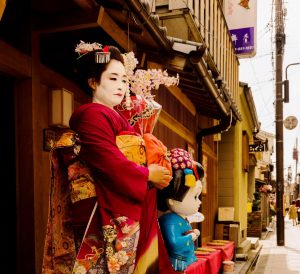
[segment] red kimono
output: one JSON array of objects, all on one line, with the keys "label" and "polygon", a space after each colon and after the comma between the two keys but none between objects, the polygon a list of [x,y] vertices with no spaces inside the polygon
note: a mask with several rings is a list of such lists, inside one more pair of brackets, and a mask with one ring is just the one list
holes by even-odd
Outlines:
[{"label": "red kimono", "polygon": [[[158,232],[158,227],[156,207],[156,189],[149,187],[147,182],[148,176],[148,169],[143,166],[147,162],[143,160],[144,152],[144,144],[140,144],[140,137],[132,140],[131,136],[136,136],[135,132],[124,117],[113,110],[95,102],[79,107],[72,116],[70,122],[71,129],[78,134],[80,142],[80,152],[75,163],[65,156],[66,146],[73,149],[74,144],[68,145],[62,144],[63,151],[59,146],[51,152],[52,174],[49,211],[43,266],[43,273],[67,274],[72,273],[85,273],[89,270],[99,271],[99,273],[173,273],[169,263],[161,236]],[[132,149],[126,150],[128,134],[131,147],[133,141],[138,149],[137,155],[133,155]],[[159,258],[159,271],[158,268],[158,244],[162,251]],[[71,164],[67,165],[65,157]],[[133,162],[132,158],[138,159]]]},{"label": "red kimono", "polygon": [[99,207],[128,217],[136,220],[140,220],[141,210],[141,204],[145,197],[147,189],[148,169],[133,162],[128,160],[120,150],[116,143],[116,138],[121,132],[128,131],[134,132],[133,128],[129,125],[126,119],[113,110],[103,105],[95,103],[90,103],[80,107],[75,111],[70,120],[70,126],[79,136],[81,146],[80,151],[80,159],[84,161],[91,170],[94,178],[99,203]]},{"label": "red kimono", "polygon": [[[78,134],[80,141],[80,152],[78,157],[67,167],[64,157],[65,150],[55,149],[51,153],[52,175],[50,197],[50,206],[43,265],[43,273],[85,273],[89,270],[98,270],[102,273],[133,273],[135,265],[136,252],[140,231],[140,222],[142,204],[146,196],[148,185],[148,170],[145,166],[146,160],[144,148],[141,137],[136,136],[132,127],[128,124],[127,120],[115,111],[101,104],[91,103],[79,107],[72,116],[70,122],[71,129]],[[128,140],[137,144],[137,155],[133,155],[132,148],[129,153],[126,149]],[[137,164],[131,158],[137,158]],[[118,146],[123,146],[122,152]],[[83,167],[88,166],[89,170]],[[122,138],[118,138],[121,133]]]}]

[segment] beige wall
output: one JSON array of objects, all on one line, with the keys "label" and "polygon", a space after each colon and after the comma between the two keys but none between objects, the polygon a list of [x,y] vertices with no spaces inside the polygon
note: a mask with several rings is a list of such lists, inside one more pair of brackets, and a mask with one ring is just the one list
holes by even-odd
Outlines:
[{"label": "beige wall", "polygon": [[247,151],[243,151],[243,132],[246,132],[249,137],[249,142],[252,142],[252,133],[254,125],[248,105],[245,98],[242,85],[239,90],[240,93],[240,108],[242,116],[242,121],[239,121],[226,132],[222,133],[219,145],[218,164],[219,162],[218,171],[218,207],[234,207],[234,221],[240,222],[240,231],[247,229],[247,204],[249,193],[248,195],[248,190],[252,191],[254,184],[254,168],[249,168],[246,172],[242,166],[243,154],[250,154],[246,146]]}]

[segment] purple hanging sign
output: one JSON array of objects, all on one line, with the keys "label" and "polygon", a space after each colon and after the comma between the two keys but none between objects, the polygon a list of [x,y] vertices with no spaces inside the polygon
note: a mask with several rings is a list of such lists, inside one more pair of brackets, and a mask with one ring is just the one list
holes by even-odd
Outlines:
[{"label": "purple hanging sign", "polygon": [[254,52],[255,51],[254,40],[254,28],[252,27],[248,27],[250,28],[246,28],[234,29],[230,30],[232,41],[235,48],[236,55],[237,54],[250,54]]}]

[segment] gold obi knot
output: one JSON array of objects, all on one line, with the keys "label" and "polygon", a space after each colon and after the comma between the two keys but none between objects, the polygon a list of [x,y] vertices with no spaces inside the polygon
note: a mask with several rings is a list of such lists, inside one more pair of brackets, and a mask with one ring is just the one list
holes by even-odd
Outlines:
[{"label": "gold obi knot", "polygon": [[96,196],[96,193],[94,183],[90,181],[85,178],[81,178],[70,182],[71,195],[71,199],[72,203],[78,202],[78,201]]},{"label": "gold obi knot", "polygon": [[76,161],[68,166],[68,178],[70,182],[69,186],[71,191],[70,195],[72,203],[78,202],[78,201],[96,196],[96,192],[94,182],[94,180],[90,174],[90,172],[86,165],[79,161]]},{"label": "gold obi knot", "polygon": [[58,150],[62,158],[64,163],[67,167],[71,202],[73,203],[89,198],[96,196],[96,192],[94,183],[94,179],[92,178],[91,173],[88,167],[82,162],[78,159],[78,155],[80,151],[79,139],[74,132],[70,131],[68,132],[64,132],[56,142],[53,148]]},{"label": "gold obi knot", "polygon": [[142,137],[138,135],[125,134],[123,135],[118,135],[116,138],[116,143],[118,147],[122,152],[127,159],[136,163],[142,166],[146,166],[146,154],[145,143]]},{"label": "gold obi knot", "polygon": [[53,147],[55,148],[66,147],[74,146],[75,144],[76,139],[76,135],[75,133],[71,131],[66,131],[68,132],[63,132],[58,140],[55,142]]},{"label": "gold obi knot", "polygon": [[[80,151],[80,147],[78,138],[74,132],[69,132],[62,134],[60,139],[55,143],[54,149],[60,148],[60,152],[64,159],[64,163],[68,166],[68,179],[70,183],[69,185],[71,193],[71,199],[72,203],[78,202],[78,201],[96,196],[96,192],[93,178],[89,169],[86,164],[82,162],[78,159],[78,155]],[[141,136],[129,133],[116,136],[116,143],[119,149],[120,149],[127,159],[132,161],[142,166],[146,166],[146,157],[145,142]]]}]

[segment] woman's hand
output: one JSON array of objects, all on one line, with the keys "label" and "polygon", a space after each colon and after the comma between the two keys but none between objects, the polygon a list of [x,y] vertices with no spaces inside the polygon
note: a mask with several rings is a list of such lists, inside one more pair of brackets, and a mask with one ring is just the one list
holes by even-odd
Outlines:
[{"label": "woman's hand", "polygon": [[160,166],[156,164],[150,164],[148,167],[149,172],[148,179],[152,184],[155,187],[159,189],[163,189],[164,187],[168,186],[170,181],[172,180],[172,176],[170,176],[170,174],[169,170],[164,167]]}]

